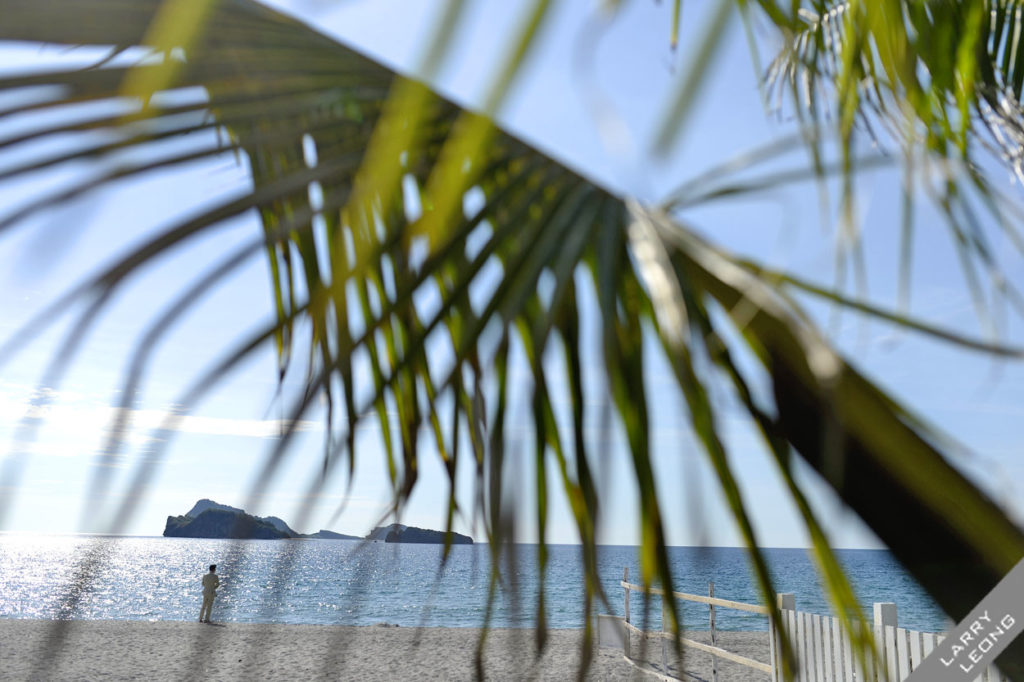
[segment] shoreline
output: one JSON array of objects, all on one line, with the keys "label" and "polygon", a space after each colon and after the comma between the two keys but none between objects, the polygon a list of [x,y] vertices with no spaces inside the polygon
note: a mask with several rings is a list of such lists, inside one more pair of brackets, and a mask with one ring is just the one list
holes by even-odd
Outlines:
[{"label": "shoreline", "polygon": [[[373,623],[353,625],[303,622],[266,622],[219,620],[213,624],[233,627],[238,626],[308,627],[325,628],[399,628],[411,630],[461,630],[478,632],[484,628],[478,625],[408,625],[383,621]],[[18,622],[50,623],[67,622],[98,623],[134,623],[138,624],[179,623],[192,623],[197,621],[193,619],[158,618],[154,619],[126,618],[62,618],[0,614],[0,624],[11,621]],[[724,633],[767,634],[768,630],[755,628],[737,629],[726,629],[717,626],[716,631],[719,635]],[[525,625],[521,627],[499,626],[490,626],[489,631],[518,631],[531,632],[537,629],[531,625]],[[563,627],[555,625],[548,625],[547,632],[583,632],[583,627]],[[703,628],[687,627],[684,632],[684,636],[700,635],[711,631]],[[646,627],[650,628],[656,627],[652,618]],[[635,617],[632,624],[639,625]]]},{"label": "shoreline", "polygon": [[[478,628],[318,625],[231,623],[202,624],[186,621],[56,620],[0,618],[0,666],[7,680],[144,679],[148,682],[184,679],[328,680],[340,677],[372,681],[417,678],[468,680],[475,679],[475,655],[482,630]],[[583,629],[549,629],[547,644],[540,658],[536,657],[535,631],[528,628],[492,628],[486,634],[482,672],[487,679],[506,680],[532,679],[564,681],[577,675],[581,661]],[[640,674],[623,656],[621,649],[595,648],[586,680],[629,680]],[[719,646],[761,660],[767,660],[767,633],[762,631],[719,631]],[[719,682],[761,682],[767,675],[719,660]],[[685,680],[710,679],[710,656],[690,649],[685,659]],[[661,644],[650,644],[644,659],[658,668],[661,664]],[[687,636],[702,642],[708,631],[686,630]],[[640,654],[642,644],[634,639],[633,656]]]}]

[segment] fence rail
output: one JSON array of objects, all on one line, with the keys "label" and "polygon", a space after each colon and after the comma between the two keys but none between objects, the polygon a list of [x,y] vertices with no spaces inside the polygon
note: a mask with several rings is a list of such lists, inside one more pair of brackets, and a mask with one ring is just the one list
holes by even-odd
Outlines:
[{"label": "fence rail", "polygon": [[[741,664],[770,674],[772,670],[771,665],[723,649],[686,638],[679,638],[682,644],[711,654],[715,656]],[[674,634],[667,632],[659,632],[645,631],[627,622],[625,627],[634,634],[657,637],[666,640],[674,641]]]},{"label": "fence rail", "polygon": [[[766,615],[770,615],[770,609],[764,606],[728,600],[719,598],[671,591],[670,594],[678,599],[738,610]],[[620,581],[620,586],[628,590],[632,590],[655,595],[665,595],[666,593],[663,589],[653,587],[646,589],[639,585],[629,583],[624,581]]]}]

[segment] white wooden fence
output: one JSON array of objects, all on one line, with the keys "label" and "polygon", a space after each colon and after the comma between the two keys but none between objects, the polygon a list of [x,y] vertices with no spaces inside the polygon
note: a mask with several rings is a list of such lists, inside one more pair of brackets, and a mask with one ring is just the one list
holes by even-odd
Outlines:
[{"label": "white wooden fence", "polygon": [[[867,633],[875,646],[864,659],[856,655],[848,634],[841,626],[838,618],[796,611],[792,594],[779,595],[780,618],[797,662],[797,670],[794,679],[798,682],[903,682],[944,637],[940,634],[920,632],[897,627],[897,606],[891,603],[875,603],[873,611],[874,620],[872,632]],[[772,682],[782,682],[780,643],[776,640],[772,647]],[[1005,679],[993,665],[980,672],[973,682],[1004,682]],[[782,631],[773,627],[772,638],[780,637]]]},{"label": "white wooden fence", "polygon": [[[872,631],[864,634],[864,638],[874,646],[867,646],[863,657],[857,654],[849,636],[837,618],[796,611],[794,594],[778,594],[778,602],[781,624],[774,623],[768,607],[716,598],[712,582],[707,596],[669,592],[675,599],[708,604],[711,645],[685,638],[681,639],[682,645],[712,654],[712,682],[718,682],[717,657],[769,674],[771,682],[902,682],[944,638],[942,634],[921,632],[897,627],[897,606],[891,603],[875,603],[873,610],[874,621]],[[674,635],[665,629],[664,605],[662,609],[662,632],[640,630],[631,623],[630,591],[664,596],[667,592],[658,588],[647,588],[629,582],[628,567],[619,585],[625,590],[623,618],[603,617],[615,621],[613,638],[624,650],[627,660],[645,671],[663,679],[674,679],[668,677],[667,652]],[[717,647],[715,620],[715,607],[742,610],[769,616],[769,663],[764,663]],[[653,671],[630,657],[629,633],[662,639],[662,672]],[[797,668],[789,679],[784,676],[782,662],[782,636],[787,637]],[[973,682],[1010,682],[993,666],[979,672]]]}]

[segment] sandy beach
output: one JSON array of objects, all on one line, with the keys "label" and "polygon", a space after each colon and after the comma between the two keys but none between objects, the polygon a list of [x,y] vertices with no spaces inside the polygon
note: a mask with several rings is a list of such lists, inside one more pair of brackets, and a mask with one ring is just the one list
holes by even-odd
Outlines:
[{"label": "sandy beach", "polygon": [[[474,656],[481,630],[470,628],[408,628],[382,625],[365,627],[218,623],[111,621],[55,621],[0,619],[0,669],[5,680],[144,680],[151,681],[193,679],[218,680],[334,680],[338,679],[383,680],[411,679],[474,680]],[[536,660],[532,630],[496,629],[489,631],[484,658],[484,677],[496,680],[573,680],[579,667],[582,630],[551,630],[544,655]],[[620,649],[595,649],[588,680],[651,679],[625,660]],[[768,659],[767,635],[763,632],[719,632],[719,646],[764,661]],[[670,660],[670,669],[686,681],[710,680],[710,657],[697,651],[687,655],[682,675]],[[763,682],[767,675],[719,660],[720,682]],[[661,644],[652,644],[645,653],[645,659],[660,669]],[[705,642],[707,633],[688,631],[687,636]],[[634,637],[633,656],[640,654],[640,644]]]}]

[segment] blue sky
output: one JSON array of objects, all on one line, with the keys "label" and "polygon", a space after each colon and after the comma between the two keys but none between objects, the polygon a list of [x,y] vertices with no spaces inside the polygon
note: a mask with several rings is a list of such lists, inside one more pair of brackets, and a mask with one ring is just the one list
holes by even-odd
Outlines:
[{"label": "blue sky", "polygon": [[[648,155],[651,134],[704,26],[703,8],[687,2],[680,49],[669,50],[670,4],[636,0],[606,24],[584,0],[560,3],[499,116],[505,127],[618,192],[655,200],[700,171],[792,131],[788,117],[767,114],[743,32],[736,21],[682,140],[664,160]],[[84,497],[129,357],[150,321],[217,258],[259,236],[257,217],[247,214],[158,262],[119,294],[61,382],[31,442],[23,442],[16,429],[73,315],[67,315],[0,367],[0,442],[27,463],[2,530],[33,532],[93,531],[100,502]],[[147,176],[39,215],[0,239],[0,339],[7,339],[48,301],[174,219],[247,187],[245,163],[228,155],[175,172]],[[829,308],[811,303],[811,311],[855,364],[973,450],[955,461],[1019,518],[1024,371],[846,314],[833,324]],[[245,506],[253,473],[278,432],[286,401],[276,397],[275,360],[270,348],[238,369],[178,428],[159,477],[125,533],[158,536],[168,514],[184,513],[199,497]],[[158,346],[134,418],[127,456],[113,471],[117,486],[126,481],[133,455],[152,445],[151,433],[199,371],[272,314],[267,265],[257,256],[203,300]],[[826,283],[833,281],[835,224],[823,224],[815,187],[803,183],[760,199],[718,205],[686,213],[684,219],[718,243]],[[681,401],[655,361],[648,370],[658,482],[672,544],[736,545],[740,540],[685,420]],[[414,73],[439,3],[353,0],[345,2],[282,2],[277,5],[402,71]],[[971,304],[948,232],[923,202],[916,221],[912,312],[954,330],[981,336],[986,332]],[[746,420],[722,395],[722,426],[762,543],[767,546],[805,546],[806,537],[771,463]],[[521,3],[473,3],[437,84],[458,102],[480,103]],[[860,210],[872,300],[895,306],[899,267],[899,171],[888,168],[862,177]],[[369,424],[357,433],[358,468],[344,513],[329,526],[339,532],[364,533],[379,519],[389,498],[378,429]],[[608,466],[603,476],[603,543],[632,544],[638,540],[635,491],[620,433],[615,428],[589,433],[595,444],[607,442]],[[248,508],[293,521],[306,485],[322,454],[322,414],[310,414],[280,478]],[[420,484],[401,520],[415,526],[442,527],[447,486],[437,458],[426,452]],[[876,547],[875,540],[807,470],[801,474],[838,547]],[[0,214],[46,188],[66,183],[92,167],[76,165],[0,186]],[[343,476],[314,500],[312,517],[299,530],[312,531],[327,525],[346,491]],[[0,64],[11,66],[96,56],[29,48],[4,52]],[[553,505],[549,541],[575,542],[572,524],[560,498]],[[525,414],[513,415],[510,453],[531,440]],[[57,140],[0,155],[0,169],[24,154],[51,152],[65,141]],[[1020,277],[1022,260],[1010,248],[997,249],[1005,272]],[[459,497],[468,511],[473,493],[472,470],[461,469]],[[0,137],[40,123],[23,117],[0,124]],[[598,391],[588,396],[590,414],[602,415],[604,397]],[[285,380],[284,398],[299,390],[301,371]],[[806,156],[796,147],[782,167],[806,165]],[[530,515],[524,515],[521,540],[536,539]],[[1020,324],[1009,325],[1006,338],[1019,338]],[[477,535],[466,518],[456,529]],[[518,364],[517,376],[526,380],[525,363]],[[596,373],[597,357],[584,358]]]}]

